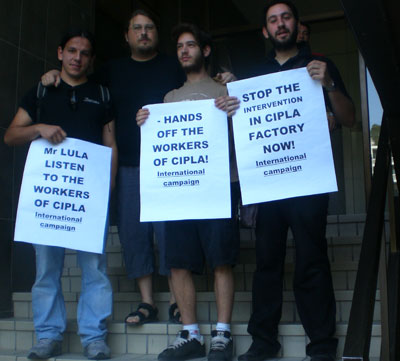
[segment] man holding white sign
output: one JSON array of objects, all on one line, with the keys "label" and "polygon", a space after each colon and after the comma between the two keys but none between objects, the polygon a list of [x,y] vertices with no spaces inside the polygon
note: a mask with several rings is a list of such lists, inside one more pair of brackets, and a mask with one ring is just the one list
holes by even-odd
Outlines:
[{"label": "man holding white sign", "polygon": [[[247,330],[253,336],[253,342],[248,351],[239,357],[239,361],[261,361],[266,359],[275,358],[281,347],[278,341],[278,327],[282,310],[283,272],[286,249],[286,242],[289,226],[293,233],[296,251],[296,262],[294,280],[294,290],[297,308],[304,328],[310,341],[305,351],[312,361],[333,361],[336,355],[337,341],[334,337],[336,319],[335,315],[336,309],[325,236],[328,201],[328,193],[303,196],[281,196],[278,200],[261,203],[258,208],[256,232],[256,252],[257,266],[253,280],[253,310]],[[345,89],[338,71],[332,62],[323,57],[312,55],[307,47],[297,48],[296,43],[298,24],[298,11],[289,0],[274,0],[268,2],[265,8],[265,23],[263,29],[263,36],[272,42],[274,49],[265,62],[254,69],[254,76],[274,73],[297,68],[306,67],[309,75],[312,79],[320,81],[323,88],[327,109],[333,113],[337,122],[346,126],[352,126],[355,122],[354,107]],[[301,115],[291,103],[292,96],[288,96],[287,108],[273,114],[265,121],[282,122],[282,116],[287,120]],[[276,132],[299,133],[304,129],[303,122],[283,128],[276,127]],[[287,83],[281,90],[294,93],[298,90],[297,79],[293,79],[289,87]],[[264,93],[254,93],[255,97],[267,96],[269,85],[265,83]],[[269,138],[272,133],[261,133],[261,137]],[[235,145],[236,137],[241,135],[235,133]],[[264,113],[275,113],[270,110]],[[254,138],[259,135],[255,131]],[[287,146],[295,145],[288,142]],[[267,139],[264,144],[268,145]]]},{"label": "man holding white sign", "polygon": [[[233,352],[233,343],[230,331],[230,325],[234,295],[234,287],[232,266],[236,263],[239,249],[239,240],[236,219],[236,212],[238,201],[238,189],[236,165],[234,158],[233,148],[231,144],[231,163],[230,175],[232,193],[231,198],[232,215],[228,218],[216,219],[200,219],[172,221],[166,222],[166,239],[167,245],[166,260],[167,266],[171,268],[171,276],[173,289],[182,318],[183,327],[174,343],[161,353],[157,358],[162,361],[185,360],[205,356],[205,347],[203,338],[200,333],[196,317],[196,293],[191,272],[200,273],[204,270],[204,259],[214,271],[218,321],[216,328],[211,334],[211,342],[208,360],[220,360],[231,361]],[[224,109],[229,97],[226,96],[226,88],[210,78],[206,70],[207,61],[211,51],[211,37],[192,24],[181,24],[174,29],[173,35],[177,42],[177,52],[178,58],[187,76],[187,82],[180,88],[169,92],[163,100],[168,103],[173,102],[190,101],[216,98],[215,104],[219,109]],[[142,125],[149,115],[149,109],[141,109],[137,114],[137,125]],[[228,127],[225,126],[225,134],[218,135],[222,137],[228,135]],[[224,180],[219,178],[215,181],[223,184]],[[177,205],[170,204],[171,208]],[[215,121],[221,120],[215,117]],[[142,166],[146,166],[141,160]],[[229,182],[229,174],[226,178]],[[227,121],[225,116],[223,121]]]},{"label": "man holding white sign", "polygon": [[[68,136],[98,144],[103,144],[112,148],[112,168],[111,183],[114,184],[117,156],[114,132],[114,122],[109,110],[109,99],[103,96],[107,89],[88,81],[86,74],[94,58],[95,49],[93,35],[81,29],[74,29],[65,35],[58,48],[58,57],[62,66],[60,87],[50,88],[39,94],[43,87],[37,86],[27,93],[23,99],[17,113],[3,138],[8,145],[18,145],[30,142],[38,138],[43,138],[53,144],[61,144]],[[38,342],[29,352],[28,359],[47,359],[61,354],[63,334],[66,328],[66,313],[60,282],[64,261],[64,248],[60,247],[35,244],[36,260],[36,279],[32,291],[32,302],[34,326]],[[78,251],[77,256],[82,272],[82,284],[78,307],[78,317],[79,333],[86,357],[90,359],[110,359],[110,350],[105,341],[107,334],[106,319],[112,313],[112,288],[106,273],[106,255],[82,251]],[[71,189],[68,196],[76,196],[79,192]],[[81,193],[83,198],[90,195]]]}]

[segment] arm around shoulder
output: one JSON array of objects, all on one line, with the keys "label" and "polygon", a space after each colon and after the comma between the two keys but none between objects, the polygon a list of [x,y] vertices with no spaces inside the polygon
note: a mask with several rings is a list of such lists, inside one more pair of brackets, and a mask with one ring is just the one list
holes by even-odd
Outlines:
[{"label": "arm around shoulder", "polygon": [[60,71],[56,69],[52,69],[54,70],[49,70],[49,71],[42,75],[41,80],[42,84],[46,87],[49,86],[53,86],[57,87],[60,84],[61,80]]}]

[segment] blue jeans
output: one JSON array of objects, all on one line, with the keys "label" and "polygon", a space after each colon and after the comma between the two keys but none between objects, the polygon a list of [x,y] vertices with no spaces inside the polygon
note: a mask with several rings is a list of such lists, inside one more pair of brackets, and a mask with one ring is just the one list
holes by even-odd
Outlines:
[{"label": "blue jeans", "polygon": [[[34,245],[36,256],[36,279],[32,289],[32,298],[33,318],[36,335],[38,340],[46,338],[62,341],[62,335],[66,328],[66,311],[61,286],[61,277],[63,269],[65,248],[40,245]],[[107,334],[106,319],[112,312],[112,288],[106,273],[106,255],[86,252],[77,251],[77,257],[82,273],[81,292],[78,305],[77,318],[82,345],[86,346],[96,340],[104,340]]]}]

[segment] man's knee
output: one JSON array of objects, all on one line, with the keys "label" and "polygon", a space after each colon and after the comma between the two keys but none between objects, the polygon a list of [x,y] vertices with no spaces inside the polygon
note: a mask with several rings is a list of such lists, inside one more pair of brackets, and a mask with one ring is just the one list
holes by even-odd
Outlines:
[{"label": "man's knee", "polygon": [[98,254],[87,252],[78,252],[78,262],[83,274],[88,277],[93,278],[102,277],[103,274],[106,274],[106,269],[107,265],[106,256],[103,254]]},{"label": "man's knee", "polygon": [[231,265],[225,265],[221,266],[218,266],[214,268],[214,277],[216,282],[221,283],[231,284],[233,281],[233,269]]},{"label": "man's knee", "polygon": [[233,273],[232,266],[230,265],[220,265],[215,267],[214,272],[215,276],[224,275],[231,275]]},{"label": "man's knee", "polygon": [[187,270],[188,269],[176,268],[171,268],[171,276],[172,280],[177,279],[178,279],[186,277],[191,277],[191,271]]}]

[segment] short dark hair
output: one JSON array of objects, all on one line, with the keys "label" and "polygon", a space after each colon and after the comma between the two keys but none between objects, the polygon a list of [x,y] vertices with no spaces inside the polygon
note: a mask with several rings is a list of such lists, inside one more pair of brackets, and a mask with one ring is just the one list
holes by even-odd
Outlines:
[{"label": "short dark hair", "polygon": [[139,15],[140,15],[144,16],[148,18],[155,24],[156,28],[158,28],[158,25],[156,20],[154,16],[149,12],[143,9],[136,9],[136,10],[132,12],[130,16],[127,20],[125,26],[125,31],[128,32],[129,30],[130,23],[133,18]]},{"label": "short dark hair", "polygon": [[63,49],[64,49],[68,41],[72,39],[72,38],[79,37],[86,38],[89,42],[91,46],[91,56],[95,55],[96,49],[95,38],[93,34],[85,29],[77,28],[72,28],[66,33],[65,33],[60,42],[59,46]]},{"label": "short dark hair", "polygon": [[207,46],[212,47],[212,39],[211,35],[207,33],[198,27],[197,25],[188,23],[181,23],[174,27],[172,31],[172,38],[176,45],[177,42],[179,37],[184,33],[188,33],[192,34],[199,46],[202,51]]},{"label": "short dark hair", "polygon": [[295,5],[289,0],[269,0],[265,6],[264,9],[264,17],[263,22],[266,26],[266,16],[269,9],[273,6],[279,4],[284,4],[288,6],[292,12],[294,17],[295,17],[296,21],[299,21],[299,18],[298,11]]}]

